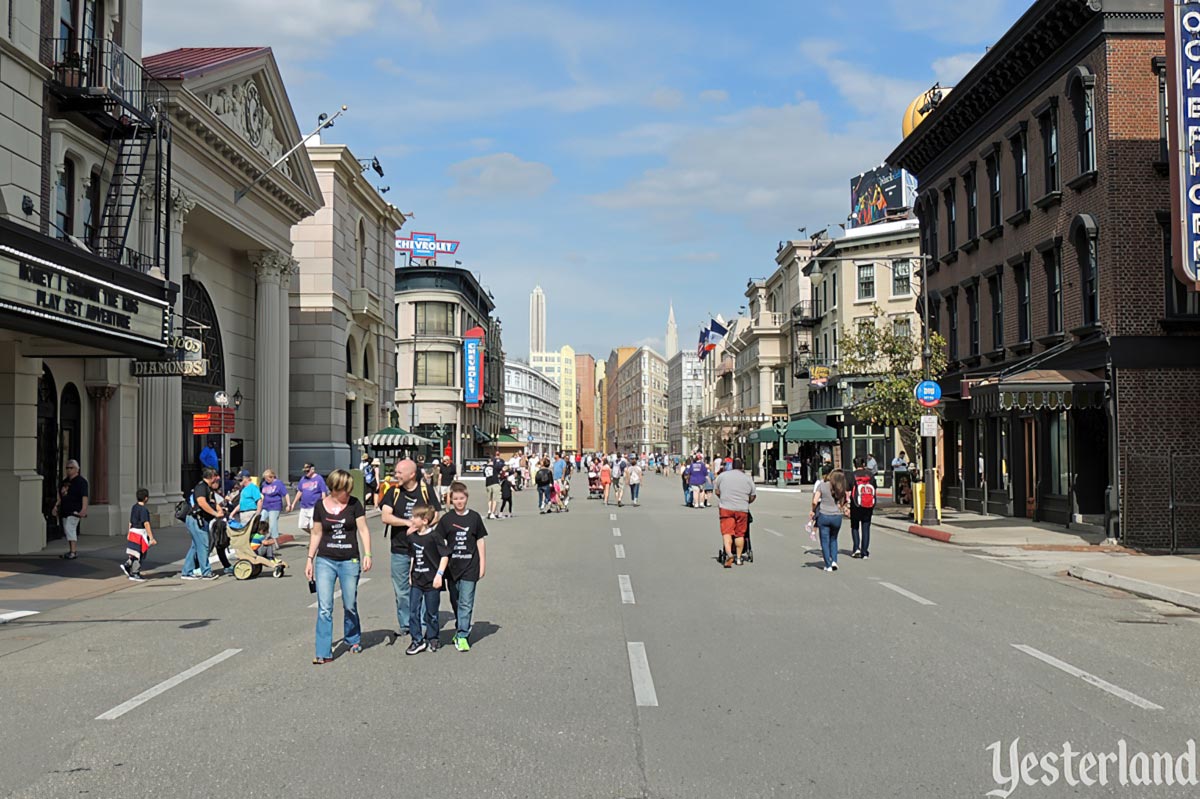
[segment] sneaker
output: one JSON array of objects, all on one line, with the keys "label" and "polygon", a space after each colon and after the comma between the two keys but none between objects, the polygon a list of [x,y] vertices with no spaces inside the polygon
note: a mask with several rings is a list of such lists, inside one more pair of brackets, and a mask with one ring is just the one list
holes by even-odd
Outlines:
[{"label": "sneaker", "polygon": [[866,553],[863,553],[861,557],[864,559],[869,559],[870,555]]},{"label": "sneaker", "polygon": [[825,567],[824,566],[823,571],[828,573],[832,573],[833,569],[830,567]]},{"label": "sneaker", "polygon": [[120,564],[120,568],[123,573],[127,576],[131,576],[129,569],[129,562],[128,560]]},{"label": "sneaker", "polygon": [[139,582],[145,582],[146,578],[139,574],[131,574],[127,576],[130,581]]},{"label": "sneaker", "polygon": [[77,559],[77,553],[73,552],[66,552],[59,557],[62,559]]},{"label": "sneaker", "polygon": [[437,652],[440,646],[439,640],[435,638],[427,641],[427,647],[429,652]]},{"label": "sneaker", "polygon": [[427,647],[425,642],[413,641],[407,649],[406,651],[406,655],[416,655],[425,651]]},{"label": "sneaker", "polygon": [[851,555],[852,558],[858,559],[863,557],[862,553],[858,550],[855,550]]},{"label": "sneaker", "polygon": [[736,560],[736,565],[740,566],[744,565],[744,561],[743,557],[737,557]]},{"label": "sneaker", "polygon": [[214,572],[207,575],[202,575],[200,579],[207,581],[212,581],[218,579],[221,575],[220,573]]},{"label": "sneaker", "polygon": [[180,574],[181,579],[186,580],[192,581],[201,579],[200,575],[192,574]]},{"label": "sneaker", "polygon": [[467,639],[465,638],[456,636],[454,639],[454,645],[457,651],[464,652],[470,651],[470,647]]},{"label": "sneaker", "polygon": [[838,564],[835,562],[831,564],[831,568],[833,572],[838,570]]},{"label": "sneaker", "polygon": [[726,556],[723,563],[724,568],[728,569],[733,567],[733,558],[730,556]]}]

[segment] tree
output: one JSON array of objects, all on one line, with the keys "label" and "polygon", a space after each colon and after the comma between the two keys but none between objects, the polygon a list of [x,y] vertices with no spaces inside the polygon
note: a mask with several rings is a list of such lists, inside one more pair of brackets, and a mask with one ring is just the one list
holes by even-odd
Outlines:
[{"label": "tree", "polygon": [[[907,451],[914,455],[920,451],[919,420],[926,410],[916,402],[914,388],[923,379],[922,342],[919,333],[913,330],[911,324],[900,326],[876,304],[870,319],[861,320],[854,330],[848,331],[839,341],[839,371],[842,375],[868,378],[862,397],[856,397],[853,406],[854,416],[872,423],[896,428]],[[947,341],[934,331],[930,341],[932,353],[929,373],[935,378],[945,370],[947,363]]]}]

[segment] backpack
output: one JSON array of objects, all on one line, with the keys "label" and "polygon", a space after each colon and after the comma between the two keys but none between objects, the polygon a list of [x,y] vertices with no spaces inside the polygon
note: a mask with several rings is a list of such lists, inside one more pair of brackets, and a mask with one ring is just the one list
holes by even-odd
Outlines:
[{"label": "backpack", "polygon": [[545,468],[540,468],[536,474],[535,479],[535,484],[541,486],[550,485],[553,481],[553,477],[551,471]]},{"label": "backpack", "polygon": [[180,522],[185,522],[192,511],[191,498],[189,494],[189,497],[180,500],[176,505],[174,511],[174,518]]},{"label": "backpack", "polygon": [[864,509],[873,509],[875,505],[876,491],[873,477],[867,473],[867,475],[855,475],[854,500],[854,504],[858,507]]}]

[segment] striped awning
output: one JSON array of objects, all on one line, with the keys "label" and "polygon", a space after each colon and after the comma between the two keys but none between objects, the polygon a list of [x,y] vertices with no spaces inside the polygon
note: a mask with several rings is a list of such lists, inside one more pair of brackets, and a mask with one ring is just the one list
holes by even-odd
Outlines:
[{"label": "striped awning", "polygon": [[431,445],[438,445],[436,441],[404,430],[400,428],[385,428],[375,434],[358,439],[354,442],[357,446],[375,449],[390,449]]}]

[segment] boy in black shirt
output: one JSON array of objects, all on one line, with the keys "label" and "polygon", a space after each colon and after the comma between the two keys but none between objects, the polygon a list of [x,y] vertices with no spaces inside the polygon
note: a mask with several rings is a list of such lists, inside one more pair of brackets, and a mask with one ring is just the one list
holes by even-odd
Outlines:
[{"label": "boy in black shirt", "polygon": [[457,626],[454,641],[455,648],[462,653],[470,650],[468,639],[470,631],[477,582],[483,578],[486,568],[486,552],[484,539],[488,534],[482,518],[476,511],[467,509],[468,492],[465,483],[456,482],[451,485],[450,494],[452,510],[442,516],[437,525],[437,535],[445,539],[450,552],[449,563],[449,590],[451,602],[456,614]]},{"label": "boy in black shirt", "polygon": [[[433,525],[437,513],[431,505],[421,503],[413,507],[406,538],[411,550],[410,597],[410,612],[409,627],[411,642],[405,654],[414,655],[426,650],[436,652],[438,648],[440,592],[448,562],[450,549],[444,538],[440,537]],[[424,631],[422,631],[422,610],[424,619]]]},{"label": "boy in black shirt", "polygon": [[136,502],[131,509],[129,527],[127,535],[127,559],[120,567],[131,581],[141,582],[146,580],[140,573],[142,559],[150,546],[157,544],[152,531],[150,514],[146,506],[149,495],[148,489],[139,488],[136,493]]}]

